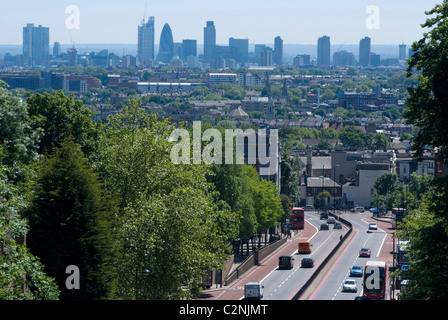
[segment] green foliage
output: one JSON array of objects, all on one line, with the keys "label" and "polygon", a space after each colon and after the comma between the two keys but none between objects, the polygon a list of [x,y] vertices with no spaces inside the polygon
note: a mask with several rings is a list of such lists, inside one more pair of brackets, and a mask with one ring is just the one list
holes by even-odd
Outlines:
[{"label": "green foliage", "polygon": [[[113,201],[102,194],[101,187],[98,176],[89,165],[80,148],[72,139],[60,142],[60,147],[55,149],[55,153],[46,157],[40,162],[37,171],[37,176],[33,188],[34,195],[30,205],[23,213],[28,219],[30,227],[28,243],[31,251],[41,259],[48,274],[55,278],[61,290],[61,299],[97,299],[110,297],[114,288],[113,269],[109,264],[114,252],[112,234],[114,221],[113,216],[114,210]],[[77,290],[70,290],[66,288],[65,283],[67,277],[66,268],[71,265],[79,266],[80,272],[81,288]]]},{"label": "green foliage", "polygon": [[59,291],[54,279],[49,277],[44,271],[44,267],[37,257],[31,254],[24,244],[17,241],[26,236],[28,229],[26,221],[16,213],[27,205],[24,195],[24,191],[21,190],[6,179],[7,171],[7,167],[0,165],[0,276],[0,300],[54,300],[58,299]]},{"label": "green foliage", "polygon": [[[115,234],[120,250],[120,258],[117,264],[119,272],[117,298],[128,299],[179,299],[190,296],[191,291],[185,289],[195,289],[205,270],[222,267],[223,262],[228,258],[229,239],[236,237],[237,217],[224,202],[217,201],[213,186],[205,178],[213,173],[204,165],[174,164],[170,158],[170,151],[173,145],[169,138],[174,128],[167,120],[158,121],[157,116],[148,114],[138,108],[139,101],[132,101],[130,106],[125,108],[122,114],[111,117],[108,124],[104,143],[101,147],[96,167],[103,177],[108,193],[117,200],[119,209],[117,217],[120,226]],[[147,276],[140,275],[143,269],[151,269],[151,275]]]},{"label": "green foliage", "polygon": [[98,147],[101,139],[101,123],[92,121],[92,112],[82,104],[82,100],[75,100],[73,96],[67,96],[61,91],[52,94],[48,93],[42,94],[38,93],[28,96],[27,102],[29,115],[40,120],[35,124],[34,129],[43,131],[43,135],[40,141],[38,151],[42,154],[47,152],[50,153],[59,146],[60,142],[65,138],[72,136],[81,146],[83,151],[88,157],[93,154]]},{"label": "green foliage", "polygon": [[438,4],[426,14],[430,16],[421,27],[430,29],[424,35],[422,39],[413,43],[412,49],[415,53],[408,61],[408,66],[407,73],[408,77],[417,74],[418,86],[408,88],[409,96],[406,102],[407,107],[404,112],[406,123],[416,125],[419,129],[413,139],[412,149],[415,151],[417,156],[422,156],[424,151],[424,146],[438,147],[439,156],[442,161],[448,160],[448,127],[446,123],[448,116],[448,77],[447,69],[448,65],[448,2],[444,0],[442,4]]},{"label": "green foliage", "polygon": [[16,167],[22,164],[29,164],[39,159],[37,151],[37,145],[42,134],[41,130],[33,130],[32,128],[36,120],[28,114],[27,105],[21,102],[19,97],[14,96],[12,93],[4,88],[0,88],[0,146],[3,146],[5,150],[5,157],[2,159],[4,164],[11,167]]}]

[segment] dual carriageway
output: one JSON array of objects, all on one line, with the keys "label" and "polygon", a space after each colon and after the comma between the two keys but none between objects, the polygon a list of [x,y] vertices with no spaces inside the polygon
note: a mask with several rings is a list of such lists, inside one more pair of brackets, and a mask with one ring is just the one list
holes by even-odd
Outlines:
[{"label": "dual carriageway", "polygon": [[[392,256],[389,252],[393,250],[392,231],[390,223],[372,219],[372,212],[366,211],[362,213],[338,213],[335,217],[341,217],[352,224],[352,231],[339,247],[336,253],[321,270],[306,290],[297,298],[297,293],[301,290],[319,267],[336,247],[348,230],[347,226],[343,224],[343,229],[334,229],[332,224],[328,230],[320,230],[320,225],[325,221],[320,219],[320,214],[316,211],[305,211],[305,228],[296,232],[290,240],[258,265],[253,268],[243,276],[224,288],[208,290],[205,299],[210,300],[240,300],[244,298],[244,285],[248,282],[262,282],[264,289],[263,300],[292,300],[296,299],[305,300],[353,300],[362,295],[362,277],[355,278],[350,276],[350,268],[354,265],[360,265],[364,267],[365,263],[370,260],[386,261],[390,267],[392,263]],[[282,270],[278,269],[278,258],[283,255],[291,255],[294,259],[294,265],[292,269]],[[357,280],[357,292],[342,292],[342,284],[346,278]],[[297,254],[298,241],[310,241],[312,245],[312,250],[310,254]],[[314,259],[314,268],[302,268],[300,262],[305,256]],[[371,248],[371,258],[359,257],[360,248]],[[379,229],[368,232],[368,225],[372,222],[377,223]],[[388,291],[385,299],[390,299]]]}]

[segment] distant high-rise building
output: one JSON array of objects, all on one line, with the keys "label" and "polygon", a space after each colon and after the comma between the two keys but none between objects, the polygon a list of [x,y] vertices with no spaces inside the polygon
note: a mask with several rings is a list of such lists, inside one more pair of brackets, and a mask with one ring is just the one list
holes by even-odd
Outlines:
[{"label": "distant high-rise building", "polygon": [[377,67],[381,65],[381,56],[378,54],[372,52],[370,55],[370,65],[373,67]]},{"label": "distant high-rise building", "polygon": [[400,44],[399,47],[399,60],[402,61],[406,60],[406,45],[404,44]]},{"label": "distant high-rise building", "polygon": [[319,38],[318,41],[317,63],[318,66],[330,66],[331,62],[330,61],[330,37],[324,35],[324,36]]},{"label": "distant high-rise building", "polygon": [[160,62],[169,63],[172,58],[173,58],[174,54],[174,43],[171,29],[168,23],[165,23],[165,24],[162,30],[160,40],[159,46],[158,59]]},{"label": "distant high-rise building", "polygon": [[273,52],[272,48],[268,47],[264,47],[261,53],[261,66],[272,66],[273,64]]},{"label": "distant high-rise building", "polygon": [[49,28],[40,26],[36,27],[35,28],[34,24],[27,24],[27,26],[23,28],[23,60],[25,64],[30,65],[44,65],[48,63],[49,59]]},{"label": "distant high-rise building", "polygon": [[185,39],[187,40],[183,40],[182,45],[182,59],[187,62],[187,58],[190,56],[196,57],[197,55],[197,40]]},{"label": "distant high-rise building", "polygon": [[342,51],[338,51],[334,52],[333,57],[333,65],[342,67],[351,66],[355,65],[355,58],[354,54],[345,50],[340,50]]},{"label": "distant high-rise building", "polygon": [[204,27],[204,60],[208,62],[208,61],[215,58],[216,50],[216,30],[213,21],[207,21],[206,27]]},{"label": "distant high-rise building", "polygon": [[141,25],[138,28],[138,51],[137,56],[141,65],[146,66],[150,66],[152,61],[155,59],[155,53],[154,46],[155,48],[154,35],[154,17],[149,17],[147,21],[143,20]]},{"label": "distant high-rise building", "polygon": [[361,38],[359,45],[359,65],[365,67],[369,66],[371,63],[370,58],[371,60],[371,39],[372,38],[366,37],[362,39]]},{"label": "distant high-rise building", "polygon": [[274,45],[273,60],[274,64],[278,65],[282,65],[283,63],[283,40],[280,36],[276,36],[274,40]]},{"label": "distant high-rise building", "polygon": [[67,53],[68,55],[69,65],[72,66],[76,65],[77,63],[77,57],[78,59],[77,51],[75,47],[70,48]]},{"label": "distant high-rise building", "polygon": [[244,64],[248,61],[249,44],[249,40],[246,38],[233,38],[233,37],[229,39],[229,44],[230,58],[235,60],[237,62],[235,63]]},{"label": "distant high-rise building", "polygon": [[57,56],[61,54],[61,46],[59,42],[54,42],[53,49],[53,56]]},{"label": "distant high-rise building", "polygon": [[255,44],[254,47],[254,56],[258,65],[261,65],[261,56],[263,49],[267,46],[264,44]]}]

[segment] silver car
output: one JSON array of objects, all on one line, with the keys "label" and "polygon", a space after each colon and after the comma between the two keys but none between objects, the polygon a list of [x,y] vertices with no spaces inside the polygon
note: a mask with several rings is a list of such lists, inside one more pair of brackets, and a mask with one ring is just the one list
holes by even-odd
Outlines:
[{"label": "silver car", "polygon": [[342,287],[342,291],[345,292],[357,292],[357,285],[355,280],[351,279],[346,279],[343,284]]}]

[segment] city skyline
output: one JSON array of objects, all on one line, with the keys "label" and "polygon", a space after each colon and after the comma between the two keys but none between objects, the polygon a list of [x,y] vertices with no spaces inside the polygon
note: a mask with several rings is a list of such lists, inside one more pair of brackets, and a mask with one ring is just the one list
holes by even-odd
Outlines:
[{"label": "city skyline", "polygon": [[2,16],[0,28],[9,32],[0,34],[0,44],[15,45],[22,43],[22,27],[30,23],[50,28],[50,43],[114,43],[137,44],[138,38],[137,30],[143,18],[155,16],[155,32],[156,44],[165,23],[169,24],[172,30],[174,42],[181,42],[185,39],[194,39],[202,46],[204,38],[203,31],[207,21],[214,21],[217,44],[227,44],[230,38],[248,38],[250,43],[259,43],[272,44],[275,37],[280,36],[285,44],[312,44],[323,35],[328,35],[333,43],[356,43],[364,37],[371,37],[373,44],[395,44],[404,43],[408,45],[422,37],[424,31],[420,26],[428,17],[423,13],[433,8],[439,1],[398,0],[393,2],[378,0],[373,3],[356,0],[346,0],[342,3],[327,0],[315,1],[310,3],[288,0],[277,2],[273,7],[271,2],[248,0],[241,2],[229,0],[223,8],[218,1],[210,1],[205,4],[198,0],[192,0],[187,3],[179,0],[159,1],[136,0],[129,3],[114,1],[97,1],[93,2],[84,0],[70,1],[63,0],[56,2],[48,0],[35,1],[25,0],[18,10],[15,3],[6,3],[2,5]]}]

